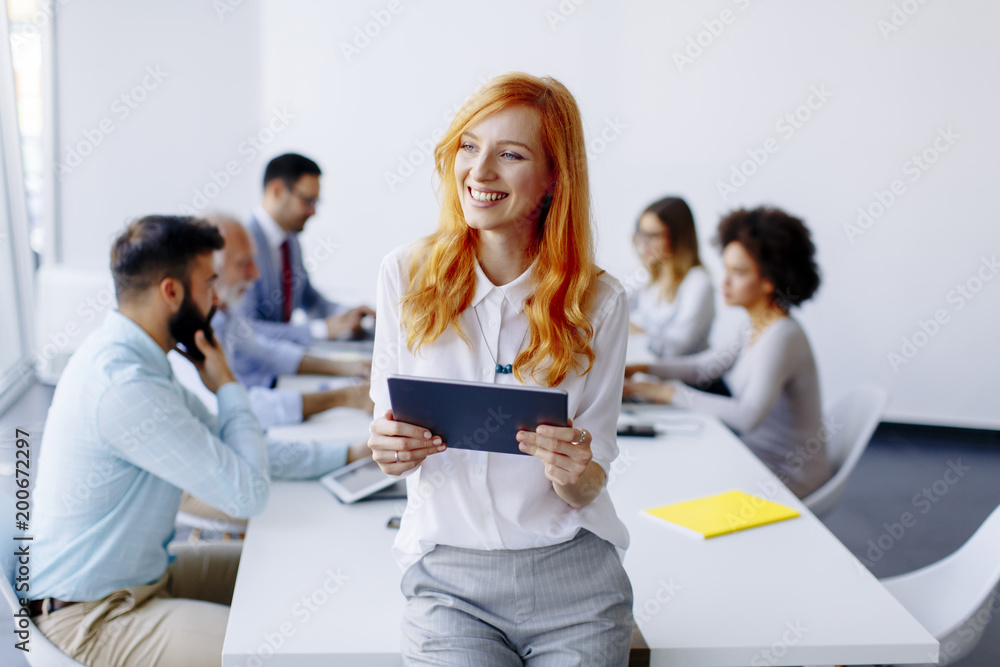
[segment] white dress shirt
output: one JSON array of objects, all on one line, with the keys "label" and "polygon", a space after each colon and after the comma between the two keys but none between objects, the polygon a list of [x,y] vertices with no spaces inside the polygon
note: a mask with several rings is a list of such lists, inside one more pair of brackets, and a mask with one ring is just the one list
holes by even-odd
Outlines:
[{"label": "white dress shirt", "polygon": [[662,298],[662,289],[659,284],[647,285],[639,289],[629,290],[630,320],[649,334],[649,351],[661,359],[696,353],[707,349],[709,335],[715,312],[713,289],[708,273],[700,266],[695,266],[688,271],[678,288],[673,302]]},{"label": "white dress shirt", "polygon": [[[404,570],[439,544],[482,550],[521,549],[553,545],[569,541],[582,527],[615,545],[623,556],[629,538],[605,488],[588,506],[576,511],[558,496],[544,473],[544,464],[536,457],[448,448],[445,452],[431,455],[407,477],[408,502],[393,549],[397,561]],[[431,344],[424,345],[415,354],[407,350],[406,335],[401,323],[400,299],[405,293],[411,247],[396,249],[383,260],[378,281],[377,312],[371,391],[376,416],[382,416],[390,406],[386,377],[393,374],[514,385],[520,384],[514,374],[496,374],[496,364],[512,364],[520,350],[527,346],[527,321],[522,306],[532,290],[530,269],[506,286],[494,287],[476,263],[476,289],[471,305],[457,319],[471,343],[471,349],[452,327]],[[558,387],[568,392],[568,415],[576,426],[590,431],[594,460],[609,474],[611,463],[617,456],[616,428],[620,407],[628,328],[628,306],[624,291],[616,279],[604,272],[598,279],[589,316],[595,332],[591,343],[595,356],[593,367],[585,376],[571,371]],[[527,377],[524,386],[540,386]]]},{"label": "white dress shirt", "polygon": [[[254,207],[253,215],[257,220],[267,240],[272,259],[273,266],[277,267],[280,274],[284,266],[281,251],[281,247],[290,234],[283,229],[267,212],[261,204]],[[314,340],[328,340],[328,326],[325,319],[314,319],[309,321],[309,332]]]}]

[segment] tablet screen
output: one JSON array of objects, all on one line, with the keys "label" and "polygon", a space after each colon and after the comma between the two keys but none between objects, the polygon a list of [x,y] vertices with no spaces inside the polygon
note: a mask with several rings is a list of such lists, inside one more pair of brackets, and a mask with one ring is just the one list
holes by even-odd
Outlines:
[{"label": "tablet screen", "polygon": [[336,481],[352,493],[357,493],[385,479],[386,475],[384,474],[376,463],[373,461],[365,465],[336,476]]}]

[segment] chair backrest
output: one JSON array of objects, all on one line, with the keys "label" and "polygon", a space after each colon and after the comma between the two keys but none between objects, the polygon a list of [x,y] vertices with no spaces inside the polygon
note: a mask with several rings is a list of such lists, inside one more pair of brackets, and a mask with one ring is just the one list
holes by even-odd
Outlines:
[{"label": "chair backrest", "polygon": [[[85,667],[66,655],[47,639],[30,619],[28,623],[29,651],[22,653],[31,667]],[[15,563],[8,556],[2,560],[2,572],[0,572],[0,589],[4,602],[12,614],[18,613],[21,608],[20,603],[12,585]],[[15,641],[21,641],[18,637]]]},{"label": "chair backrest", "polygon": [[995,614],[997,588],[1000,583],[1000,507],[997,507],[969,539],[956,551],[941,560],[912,572],[881,580],[883,584],[942,645],[942,655],[938,665],[947,665],[960,660],[972,651],[981,639],[986,626]]},{"label": "chair backrest", "polygon": [[827,442],[828,458],[838,474],[849,462],[856,463],[866,447],[879,423],[884,408],[888,400],[888,392],[880,387],[866,384],[839,400],[832,408],[827,416],[827,426],[832,431]]},{"label": "chair backrest", "polygon": [[11,576],[13,572],[10,558],[5,557],[3,560],[3,575],[0,579],[0,590],[2,593],[4,601],[7,607],[11,609],[13,614],[20,605],[12,585],[13,577]]},{"label": "chair backrest", "polygon": [[1000,583],[1000,507],[998,505],[965,544],[949,556],[928,567],[942,570],[946,568],[950,571],[952,579],[951,585],[967,590],[977,590],[979,597],[984,597]]},{"label": "chair backrest", "polygon": [[813,513],[820,515],[832,509],[843,494],[849,477],[860,460],[880,420],[882,412],[888,400],[888,393],[882,388],[872,385],[864,385],[837,402],[825,417],[827,454],[835,473],[826,483],[803,500]]}]

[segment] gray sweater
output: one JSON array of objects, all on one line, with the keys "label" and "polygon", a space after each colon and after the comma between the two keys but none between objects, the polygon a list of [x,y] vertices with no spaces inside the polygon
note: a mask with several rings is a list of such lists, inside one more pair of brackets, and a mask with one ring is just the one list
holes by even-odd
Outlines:
[{"label": "gray sweater", "polygon": [[715,415],[736,432],[747,446],[800,498],[814,491],[833,475],[825,447],[826,430],[823,426],[817,370],[809,343],[800,325],[791,317],[784,317],[769,325],[754,343],[750,344],[751,326],[745,326],[729,346],[654,364],[650,372],[662,378],[678,379],[696,386],[724,376],[733,397],[725,397],[687,388],[679,388],[674,401],[678,405]]}]

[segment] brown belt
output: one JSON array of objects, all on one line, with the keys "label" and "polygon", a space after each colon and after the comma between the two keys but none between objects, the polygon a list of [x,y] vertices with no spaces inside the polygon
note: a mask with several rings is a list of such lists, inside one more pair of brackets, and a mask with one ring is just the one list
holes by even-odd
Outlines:
[{"label": "brown belt", "polygon": [[[76,604],[76,602],[70,601],[65,601],[53,598],[46,598],[50,600],[49,611],[50,613],[71,605]],[[28,608],[31,616],[34,617],[42,614],[43,612],[44,599],[40,600],[35,600],[31,601]]]}]

